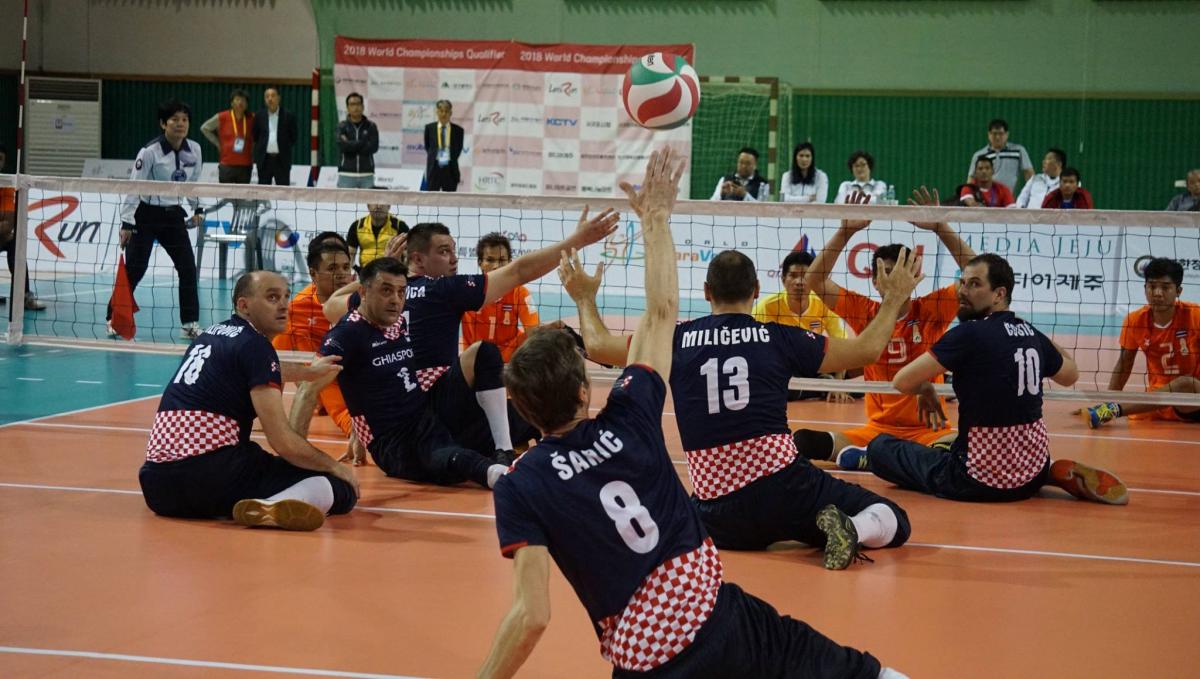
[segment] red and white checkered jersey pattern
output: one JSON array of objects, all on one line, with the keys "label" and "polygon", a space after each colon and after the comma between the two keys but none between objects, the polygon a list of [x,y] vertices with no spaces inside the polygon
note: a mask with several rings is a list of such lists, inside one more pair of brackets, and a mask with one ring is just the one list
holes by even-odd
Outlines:
[{"label": "red and white checkered jersey pattern", "polygon": [[1049,457],[1048,436],[1043,419],[1031,423],[1002,427],[971,427],[967,433],[967,471],[972,478],[990,487],[1005,489],[1021,487],[1033,480],[1043,469]]},{"label": "red and white checkered jersey pattern", "polygon": [[450,366],[439,366],[417,370],[417,377],[418,383],[422,391],[427,392],[432,389],[434,385],[445,373],[449,371]]},{"label": "red and white checkered jersey pattern", "polygon": [[185,410],[158,411],[150,436],[146,452],[147,461],[156,463],[176,461],[203,454],[225,446],[236,445],[239,441],[240,428],[237,421],[227,416],[205,411]]},{"label": "red and white checkered jersey pattern", "polygon": [[702,500],[716,499],[740,489],[758,479],[777,472],[793,462],[798,453],[793,438],[787,434],[773,434],[706,449],[685,451],[688,470],[696,496]]},{"label": "red and white checkered jersey pattern", "polygon": [[668,560],[649,574],[621,613],[600,621],[601,656],[615,666],[626,670],[645,671],[662,665],[688,647],[713,610],[722,581],[723,567],[711,538],[706,538],[699,548]]},{"label": "red and white checkered jersey pattern", "polygon": [[373,432],[368,424],[365,416],[359,415],[351,417],[352,432],[358,439],[361,444],[365,447],[369,445],[373,439]]},{"label": "red and white checkered jersey pattern", "polygon": [[[403,317],[401,315],[393,325],[380,329],[386,340],[397,340],[405,331]],[[348,315],[347,320],[351,322],[356,322],[361,320],[365,320],[361,314],[359,309],[357,308]]]}]

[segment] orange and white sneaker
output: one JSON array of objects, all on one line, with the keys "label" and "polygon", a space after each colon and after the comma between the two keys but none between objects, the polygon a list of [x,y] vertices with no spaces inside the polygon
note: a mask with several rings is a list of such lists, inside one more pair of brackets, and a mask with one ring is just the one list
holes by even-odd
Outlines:
[{"label": "orange and white sneaker", "polygon": [[236,503],[233,509],[233,518],[238,524],[249,527],[271,527],[295,531],[313,531],[321,527],[325,519],[324,513],[316,506],[297,499],[286,499],[273,502],[257,499],[245,499]]},{"label": "orange and white sneaker", "polygon": [[1050,470],[1050,479],[1052,483],[1078,498],[1113,505],[1124,505],[1128,503],[1127,488],[1116,476],[1104,470],[1091,467],[1072,460],[1060,459],[1052,463]]}]

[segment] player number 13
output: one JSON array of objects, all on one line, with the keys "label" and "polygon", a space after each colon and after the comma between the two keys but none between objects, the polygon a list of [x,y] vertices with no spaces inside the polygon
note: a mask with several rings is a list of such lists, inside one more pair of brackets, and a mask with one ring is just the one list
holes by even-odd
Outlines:
[{"label": "player number 13", "polygon": [[[700,373],[707,378],[708,414],[719,414],[722,403],[727,410],[735,411],[743,409],[748,405],[750,394],[748,378],[748,363],[744,357],[735,356],[726,360],[719,370],[719,358],[711,358],[701,366]],[[720,389],[718,372],[729,376],[729,388]]]}]

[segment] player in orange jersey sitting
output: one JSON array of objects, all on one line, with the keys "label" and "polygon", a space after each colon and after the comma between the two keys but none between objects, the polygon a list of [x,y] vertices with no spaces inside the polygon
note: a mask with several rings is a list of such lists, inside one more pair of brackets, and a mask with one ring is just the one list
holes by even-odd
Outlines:
[{"label": "player in orange jersey sitting", "polygon": [[[293,297],[289,304],[288,320],[284,331],[273,338],[272,344],[276,350],[316,352],[330,326],[322,311],[322,304],[335,290],[353,281],[350,255],[344,240],[335,232],[326,232],[315,236],[308,246],[307,262],[312,282]],[[345,434],[351,434],[351,419],[336,380],[318,391],[309,387],[298,389],[289,417],[292,427],[306,436],[317,402]],[[350,454],[356,462],[360,456]]]},{"label": "player in orange jersey sitting", "polygon": [[[1144,269],[1144,288],[1147,304],[1129,314],[1124,321],[1119,341],[1121,352],[1110,378],[1108,390],[1121,392],[1128,381],[1139,349],[1145,353],[1148,373],[1147,391],[1178,393],[1200,393],[1200,360],[1196,357],[1200,349],[1200,305],[1177,299],[1182,290],[1183,268],[1179,262],[1165,258],[1154,258]],[[1119,417],[1139,414],[1148,419],[1200,422],[1200,407],[1107,402],[1074,411],[1082,417],[1092,429]]]},{"label": "player in orange jersey sitting", "polygon": [[[528,332],[539,325],[539,316],[528,289],[523,285],[519,285],[495,302],[477,311],[464,313],[462,321],[462,346],[464,350],[477,341],[489,341],[500,349],[503,360],[507,363],[519,346],[523,343]],[[512,247],[509,239],[498,231],[484,235],[478,242],[476,248],[476,255],[482,273],[486,274],[512,262]]]},{"label": "player in orange jersey sitting", "polygon": [[[928,446],[947,445],[955,439],[955,432],[946,421],[931,429],[922,416],[919,400],[928,397],[899,394],[867,393],[865,399],[868,423],[862,427],[831,433],[800,429],[795,432],[795,440],[800,451],[811,458],[826,459],[848,445],[865,446],[878,435],[885,433]],[[890,382],[900,370],[925,352],[940,339],[955,319],[958,309],[957,282],[908,301],[903,307],[886,350],[877,362],[864,367],[865,380]],[[857,333],[861,333],[878,312],[880,302],[841,287],[830,279],[833,265],[851,238],[870,224],[870,220],[843,220],[840,228],[826,244],[809,268],[806,279],[810,289]],[[946,222],[913,222],[914,226],[934,232],[962,268],[976,254]],[[871,270],[873,282],[878,271],[889,272],[894,265],[902,245],[892,244],[877,249],[873,254]],[[913,204],[937,205],[937,191],[931,196],[923,186],[914,196]],[[937,396],[937,405],[944,411],[944,400]]]}]

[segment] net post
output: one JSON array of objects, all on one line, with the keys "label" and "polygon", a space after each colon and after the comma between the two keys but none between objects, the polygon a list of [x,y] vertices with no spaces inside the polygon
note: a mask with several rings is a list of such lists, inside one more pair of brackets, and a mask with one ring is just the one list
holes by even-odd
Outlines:
[{"label": "net post", "polygon": [[10,307],[10,319],[8,325],[7,338],[8,344],[16,346],[23,343],[23,319],[25,308],[25,287],[28,276],[27,265],[28,199],[24,192],[28,190],[23,181],[24,177],[18,166],[14,184],[16,192],[16,204],[14,241],[14,265],[12,273],[12,279]]}]

